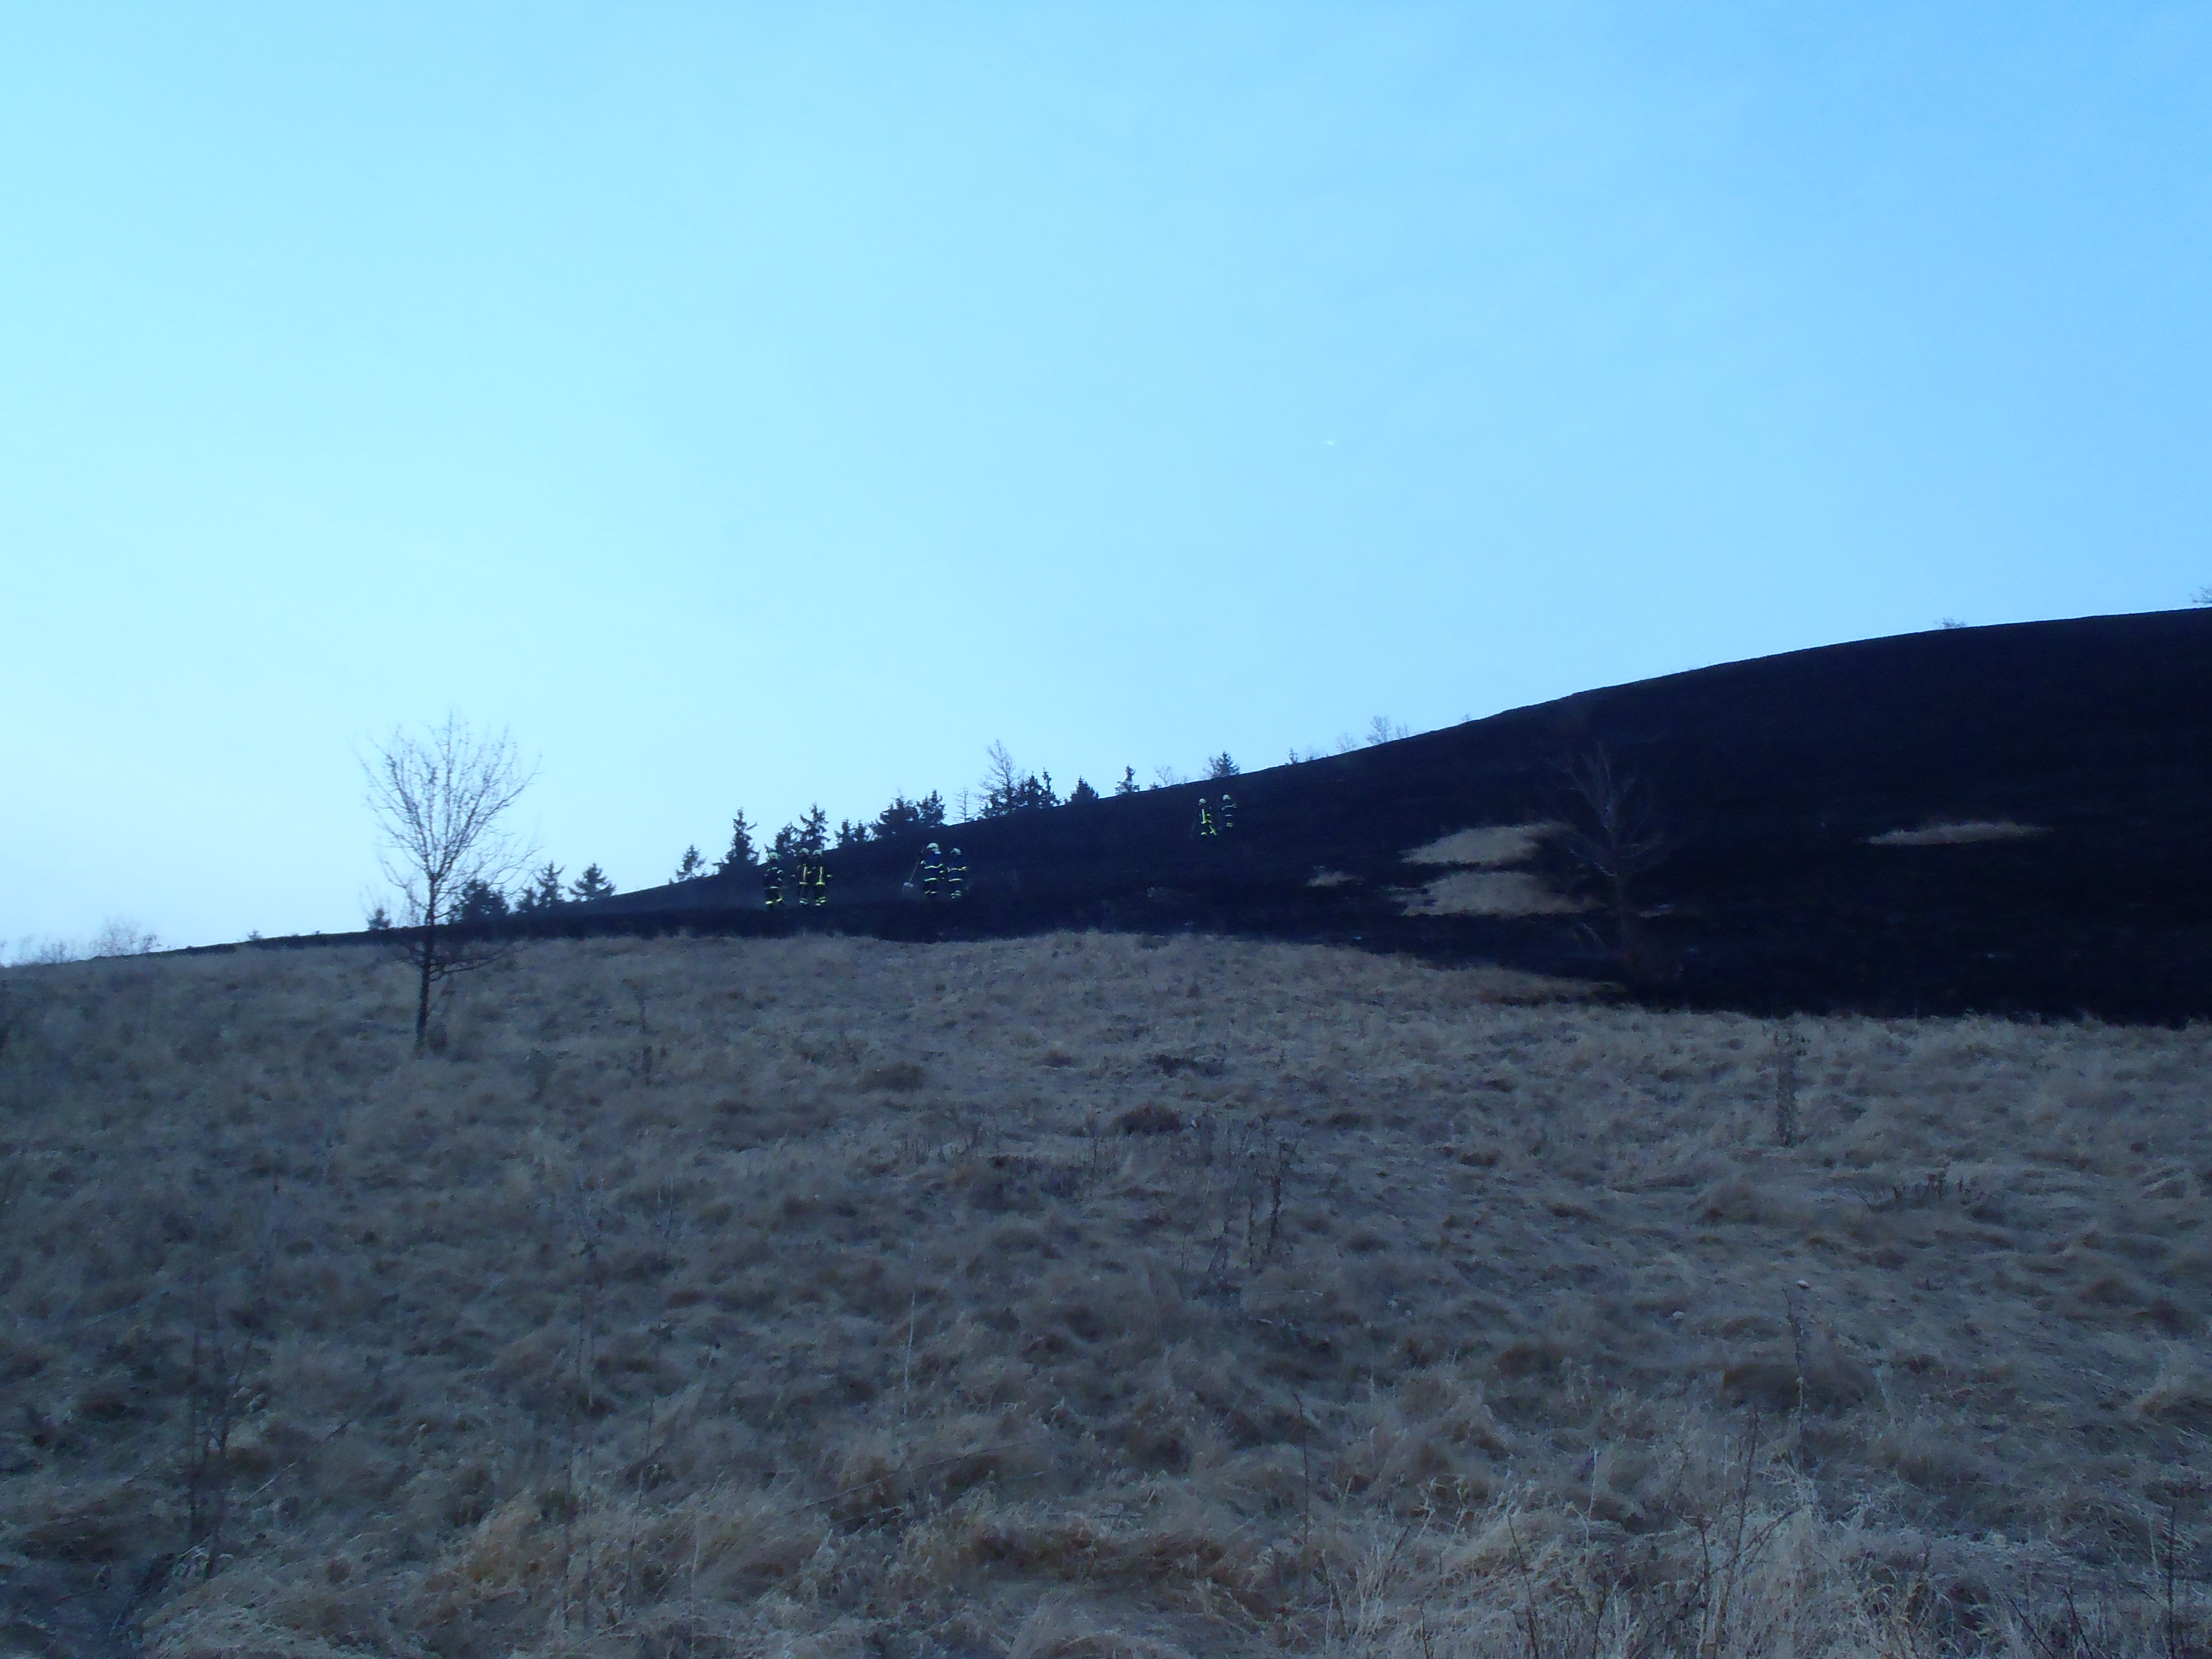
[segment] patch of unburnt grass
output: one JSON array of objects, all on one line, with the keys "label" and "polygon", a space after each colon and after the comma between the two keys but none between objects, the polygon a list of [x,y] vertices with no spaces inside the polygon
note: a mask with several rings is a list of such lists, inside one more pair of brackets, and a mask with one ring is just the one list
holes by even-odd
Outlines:
[{"label": "patch of unburnt grass", "polygon": [[77,1584],[118,1595],[157,1653],[966,1651],[1191,1654],[2175,1652],[2204,1641],[2202,1336],[2212,1309],[2202,1034],[1984,1022],[1753,1021],[1546,1000],[1534,983],[1307,947],[1108,936],[924,948],[834,939],[542,945],[462,988],[441,1011],[445,1049],[414,1057],[404,982],[374,958],[337,951],[54,967],[7,976],[0,1197],[0,1539],[19,1622]]}]

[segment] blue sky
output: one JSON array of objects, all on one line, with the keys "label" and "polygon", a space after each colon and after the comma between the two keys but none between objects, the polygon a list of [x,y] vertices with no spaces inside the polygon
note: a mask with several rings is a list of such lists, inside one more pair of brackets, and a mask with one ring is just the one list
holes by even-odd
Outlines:
[{"label": "blue sky", "polygon": [[356,925],[375,860],[354,750],[454,708],[543,757],[525,824],[570,870],[597,859],[625,889],[663,879],[689,841],[714,851],[738,807],[773,825],[818,799],[834,818],[977,778],[993,739],[1062,783],[1329,744],[1380,712],[1422,729],[1585,688],[1712,662],[1933,626],[2172,607],[2212,579],[2207,433],[2212,10],[2203,4],[1158,5],[16,7],[0,11],[0,549],[12,718],[1,731],[0,939],[85,933],[125,915],[176,943]]}]

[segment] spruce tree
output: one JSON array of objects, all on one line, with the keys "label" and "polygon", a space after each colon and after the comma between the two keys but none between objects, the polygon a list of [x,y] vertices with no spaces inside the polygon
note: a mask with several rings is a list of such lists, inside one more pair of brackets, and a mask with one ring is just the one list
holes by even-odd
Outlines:
[{"label": "spruce tree", "polygon": [[1003,743],[994,743],[988,751],[990,764],[983,781],[984,799],[980,816],[993,819],[1019,811],[1052,807],[1060,804],[1048,770],[1041,778],[1035,773],[1023,774]]},{"label": "spruce tree", "polygon": [[1136,781],[1133,767],[1125,767],[1124,778],[1114,786],[1113,793],[1116,797],[1134,795],[1142,792],[1142,787]]},{"label": "spruce tree", "polygon": [[1208,759],[1207,765],[1207,775],[1210,780],[1219,781],[1239,775],[1242,769],[1225,750],[1221,753]]},{"label": "spruce tree", "polygon": [[577,902],[589,902],[612,896],[617,890],[615,884],[606,878],[599,866],[595,862],[589,865],[582,874],[569,888],[570,894]]},{"label": "spruce tree", "polygon": [[1029,811],[1051,808],[1060,804],[1053,787],[1050,774],[1047,770],[1041,779],[1034,774],[1025,776],[1012,788],[1006,811]]},{"label": "spruce tree", "polygon": [[1085,805],[1097,801],[1101,798],[1098,793],[1082,778],[1079,776],[1078,782],[1066,799],[1069,805]]},{"label": "spruce tree", "polygon": [[708,873],[708,866],[695,844],[687,848],[672,878],[672,883],[680,884],[701,878]]},{"label": "spruce tree", "polygon": [[509,901],[501,890],[480,878],[471,878],[463,883],[458,890],[448,920],[453,924],[463,926],[491,922],[505,919],[509,913]]},{"label": "spruce tree", "polygon": [[798,850],[810,857],[818,856],[826,850],[829,843],[829,832],[826,811],[817,803],[799,821],[796,845]]},{"label": "spruce tree", "polygon": [[732,837],[730,848],[716,864],[717,873],[725,874],[748,870],[756,866],[758,860],[753,838],[756,827],[750,823],[741,810],[732,820]]},{"label": "spruce tree", "polygon": [[530,883],[516,897],[514,908],[518,914],[541,914],[549,911],[563,901],[562,869],[550,860],[545,866],[532,873]]}]

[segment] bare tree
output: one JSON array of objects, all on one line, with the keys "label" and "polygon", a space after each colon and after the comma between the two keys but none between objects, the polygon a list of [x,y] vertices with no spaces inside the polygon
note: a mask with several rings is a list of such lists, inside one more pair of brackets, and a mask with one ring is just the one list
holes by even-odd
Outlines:
[{"label": "bare tree", "polygon": [[1575,807],[1574,821],[1562,842],[1568,853],[1601,883],[1615,920],[1620,957],[1632,975],[1644,967],[1637,934],[1630,889],[1634,877],[1666,859],[1674,846],[1646,789],[1634,775],[1617,769],[1602,745],[1594,744],[1559,761],[1557,773]]},{"label": "bare tree", "polygon": [[1002,741],[994,741],[987,750],[987,769],[979,786],[988,801],[1007,804],[1012,802],[1022,780],[1022,775],[1012,753]]},{"label": "bare tree", "polygon": [[450,975],[481,966],[498,952],[447,933],[465,889],[474,884],[502,888],[536,854],[506,831],[501,820],[536,775],[521,768],[507,731],[479,738],[459,715],[449,714],[443,725],[416,735],[398,729],[373,758],[362,761],[383,844],[380,854],[383,872],[400,894],[404,955],[419,974],[415,1045],[419,1051],[427,1041],[432,987]]},{"label": "bare tree", "polygon": [[83,959],[87,953],[86,946],[52,936],[42,937],[26,935],[20,940],[13,965],[58,965]]},{"label": "bare tree", "polygon": [[160,950],[160,941],[155,935],[129,919],[111,917],[105,921],[87,948],[89,955],[98,958],[151,954]]}]

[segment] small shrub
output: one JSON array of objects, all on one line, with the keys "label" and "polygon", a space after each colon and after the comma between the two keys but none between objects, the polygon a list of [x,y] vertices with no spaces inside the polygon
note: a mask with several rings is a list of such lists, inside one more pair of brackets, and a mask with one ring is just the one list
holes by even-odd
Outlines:
[{"label": "small shrub", "polygon": [[1179,1113],[1157,1103],[1148,1103],[1123,1112],[1115,1120],[1116,1130],[1123,1135],[1158,1135],[1181,1133],[1187,1126]]}]

